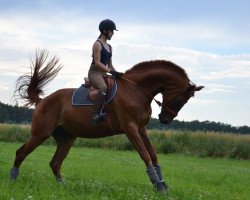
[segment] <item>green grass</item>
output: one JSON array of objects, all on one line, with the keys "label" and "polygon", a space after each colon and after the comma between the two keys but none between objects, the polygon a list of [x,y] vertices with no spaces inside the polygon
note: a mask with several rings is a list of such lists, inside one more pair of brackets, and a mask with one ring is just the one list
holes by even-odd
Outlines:
[{"label": "green grass", "polygon": [[0,142],[0,200],[13,199],[17,200],[32,199],[44,199],[48,200],[65,199],[131,199],[160,199],[207,200],[240,200],[249,199],[250,195],[249,184],[250,186],[250,162],[245,160],[239,160],[223,158],[202,158],[189,156],[170,154],[165,155],[161,154],[159,156],[160,163],[163,169],[164,176],[169,186],[169,191],[168,195],[162,195],[154,192],[146,174],[144,164],[136,152],[126,151],[119,151],[103,149],[79,148],[72,148],[62,167],[62,172],[66,180],[63,184],[57,183],[50,169],[49,164],[55,150],[55,146],[41,146],[32,153],[23,163],[20,169],[20,174],[18,178],[15,182],[9,181],[9,170],[12,165],[16,149],[22,144]]}]

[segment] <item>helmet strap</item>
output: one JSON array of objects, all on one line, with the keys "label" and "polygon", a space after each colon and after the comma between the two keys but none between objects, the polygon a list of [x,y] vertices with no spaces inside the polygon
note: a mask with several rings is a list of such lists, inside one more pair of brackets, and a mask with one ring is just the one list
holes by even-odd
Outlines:
[{"label": "helmet strap", "polygon": [[[103,30],[105,29],[101,30],[101,35],[102,33],[105,37],[106,35],[106,37],[109,41],[108,32],[108,31],[103,32],[105,31]],[[105,34],[105,32],[106,32],[106,33]]]}]

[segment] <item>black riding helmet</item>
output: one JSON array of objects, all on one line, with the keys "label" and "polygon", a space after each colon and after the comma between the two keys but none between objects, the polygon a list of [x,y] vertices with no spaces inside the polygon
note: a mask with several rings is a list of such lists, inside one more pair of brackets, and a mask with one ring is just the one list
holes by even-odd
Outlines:
[{"label": "black riding helmet", "polygon": [[102,21],[101,21],[99,25],[99,29],[102,34],[104,29],[114,31],[114,30],[119,31],[116,29],[116,25],[115,24],[112,20],[106,19]]}]

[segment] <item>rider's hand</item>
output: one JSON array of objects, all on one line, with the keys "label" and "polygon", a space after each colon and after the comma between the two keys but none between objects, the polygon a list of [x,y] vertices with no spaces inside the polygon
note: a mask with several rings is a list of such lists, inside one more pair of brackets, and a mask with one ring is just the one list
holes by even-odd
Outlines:
[{"label": "rider's hand", "polygon": [[110,74],[112,74],[114,77],[119,78],[125,73],[114,71],[116,70],[112,70],[111,69]]}]

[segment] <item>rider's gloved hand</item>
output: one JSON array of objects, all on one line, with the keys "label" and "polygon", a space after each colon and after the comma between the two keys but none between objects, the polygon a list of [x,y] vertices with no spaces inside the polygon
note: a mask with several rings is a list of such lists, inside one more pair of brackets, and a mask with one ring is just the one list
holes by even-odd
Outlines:
[{"label": "rider's gloved hand", "polygon": [[110,73],[111,74],[115,77],[117,78],[121,78],[119,77],[123,76],[124,73],[115,71],[116,70],[111,70]]}]

